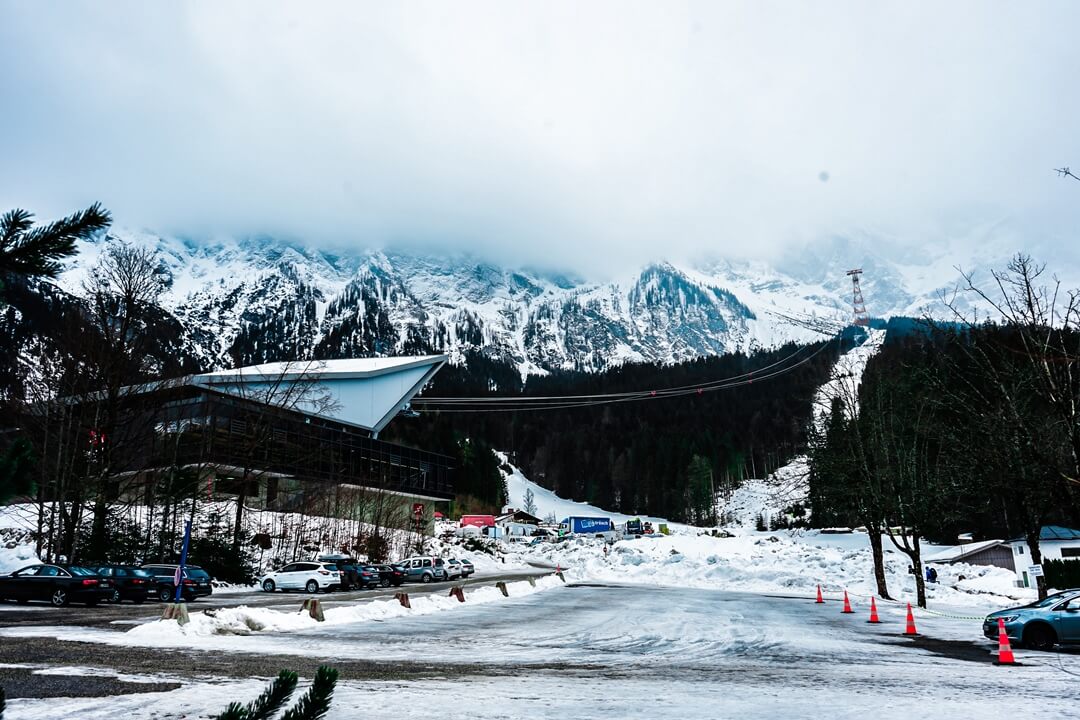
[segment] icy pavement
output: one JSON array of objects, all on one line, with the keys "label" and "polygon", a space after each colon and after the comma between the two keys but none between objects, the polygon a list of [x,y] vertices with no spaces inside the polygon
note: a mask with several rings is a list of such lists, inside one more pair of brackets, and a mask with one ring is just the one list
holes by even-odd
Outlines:
[{"label": "icy pavement", "polygon": [[[694,718],[865,718],[883,712],[914,717],[967,718],[1069,717],[1075,710],[1075,691],[1080,655],[1019,652],[1022,668],[993,667],[990,643],[981,640],[979,621],[920,616],[919,631],[934,642],[921,646],[899,636],[904,624],[900,608],[881,607],[884,625],[867,625],[863,606],[853,615],[841,615],[837,602],[816,605],[804,599],[705,590],[580,584],[482,605],[465,605],[454,611],[254,636],[227,638],[234,651],[308,656],[330,664],[349,658],[421,662],[461,668],[445,676],[406,681],[369,680],[345,673],[330,717],[343,720],[373,716],[424,718],[580,718],[648,716]],[[186,678],[182,689],[101,699],[11,700],[7,720],[64,716],[190,718],[218,712],[231,700],[257,696],[263,680],[243,677],[213,681]],[[76,639],[95,640],[93,631]],[[191,644],[203,649],[203,637]]]}]

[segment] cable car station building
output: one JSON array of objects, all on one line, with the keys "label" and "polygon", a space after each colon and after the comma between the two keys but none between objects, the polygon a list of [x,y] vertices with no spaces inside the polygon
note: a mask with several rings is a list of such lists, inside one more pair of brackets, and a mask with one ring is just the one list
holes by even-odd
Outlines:
[{"label": "cable car station building", "polygon": [[[447,362],[444,355],[311,361],[268,364],[197,375],[125,389],[125,405],[142,420],[137,424],[154,430],[142,441],[129,444],[141,448],[140,457],[128,457],[126,475],[147,479],[168,471],[184,472],[206,496],[241,496],[246,505],[268,510],[360,518],[380,524],[392,519],[390,515],[411,517],[417,505],[424,505],[424,524],[429,527],[436,503],[453,500],[451,457],[378,440],[378,435],[398,414],[409,412],[409,402]],[[155,482],[128,484],[150,490]]]}]

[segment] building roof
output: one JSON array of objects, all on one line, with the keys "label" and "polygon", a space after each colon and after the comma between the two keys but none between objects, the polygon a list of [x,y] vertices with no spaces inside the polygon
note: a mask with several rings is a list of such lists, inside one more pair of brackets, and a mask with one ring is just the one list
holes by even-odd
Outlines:
[{"label": "building roof", "polygon": [[[1061,526],[1052,525],[1042,526],[1040,533],[1040,541],[1059,541],[1080,540],[1080,530],[1073,529]],[[1008,541],[1012,543],[1021,542],[1026,542],[1026,538],[1022,537],[1018,537]]]},{"label": "building roof", "polygon": [[961,545],[946,547],[931,555],[923,558],[924,562],[943,563],[948,563],[957,562],[970,557],[986,549],[1005,544],[1005,541],[999,539],[966,543]]},{"label": "building roof", "polygon": [[[194,375],[184,380],[188,384],[271,404],[290,405],[294,409],[352,425],[377,434],[394,418],[446,363],[446,355],[351,359],[271,363]],[[310,384],[314,389],[313,393],[291,392],[299,383]]]}]

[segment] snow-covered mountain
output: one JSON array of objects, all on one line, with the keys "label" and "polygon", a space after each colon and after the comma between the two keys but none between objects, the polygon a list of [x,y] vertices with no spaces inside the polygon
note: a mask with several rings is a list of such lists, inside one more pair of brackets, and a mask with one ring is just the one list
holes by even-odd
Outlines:
[{"label": "snow-covered mountain", "polygon": [[[873,253],[873,241],[841,239],[779,262],[716,260],[680,265],[657,261],[627,276],[602,282],[530,269],[504,267],[464,254],[433,255],[391,250],[333,253],[307,245],[263,237],[204,242],[119,230],[84,246],[59,283],[73,292],[107,243],[121,240],[156,247],[171,283],[162,303],[186,329],[203,365],[216,366],[314,356],[326,358],[361,355],[443,351],[457,361],[472,350],[511,362],[524,374],[564,370],[600,370],[628,361],[670,362],[821,337],[810,325],[845,323],[850,315],[851,284],[845,269],[863,266],[865,299],[873,315],[917,314],[958,278],[953,258],[891,261]],[[1004,264],[1006,252],[992,266]]]}]

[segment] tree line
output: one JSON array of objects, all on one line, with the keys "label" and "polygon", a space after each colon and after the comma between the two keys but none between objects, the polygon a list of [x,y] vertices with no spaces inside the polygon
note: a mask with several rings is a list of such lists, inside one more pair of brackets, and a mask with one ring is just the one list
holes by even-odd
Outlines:
[{"label": "tree line", "polygon": [[[1033,565],[1041,562],[1039,535],[1044,524],[1080,522],[1080,292],[1065,290],[1028,256],[1020,255],[982,286],[966,274],[960,295],[942,299],[953,316],[947,321],[923,319],[920,330],[891,340],[868,363],[860,385],[834,395],[822,423],[812,429],[810,460],[810,503],[815,526],[861,525],[870,530],[879,595],[889,597],[883,567],[882,534],[911,560],[920,604],[925,604],[920,540],[924,538],[955,545],[958,533],[973,532],[977,538],[1025,538]],[[1047,594],[1046,578],[1036,578],[1041,598]],[[980,317],[961,308],[978,307]]]}]

